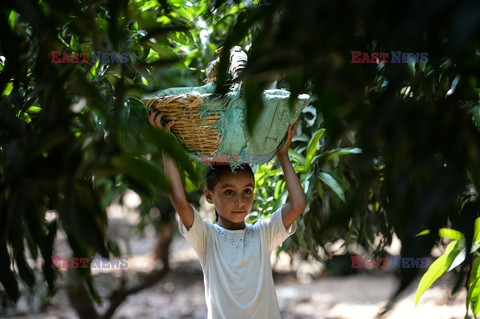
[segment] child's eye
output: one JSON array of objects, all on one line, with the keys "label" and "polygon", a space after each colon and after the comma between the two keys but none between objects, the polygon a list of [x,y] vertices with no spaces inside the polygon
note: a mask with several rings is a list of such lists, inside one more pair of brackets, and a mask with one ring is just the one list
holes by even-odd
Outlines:
[{"label": "child's eye", "polygon": [[226,195],[232,195],[233,193],[233,191],[231,190],[227,190],[223,193]]},{"label": "child's eye", "polygon": [[247,195],[251,195],[252,194],[252,190],[251,189],[247,189],[243,192]]}]

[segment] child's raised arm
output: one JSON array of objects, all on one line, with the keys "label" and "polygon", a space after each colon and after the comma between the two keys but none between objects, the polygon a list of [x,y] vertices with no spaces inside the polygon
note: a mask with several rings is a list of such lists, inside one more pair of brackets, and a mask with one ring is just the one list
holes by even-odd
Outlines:
[{"label": "child's raised arm", "polygon": [[[172,204],[176,210],[185,227],[188,229],[193,225],[194,219],[194,213],[192,208],[186,198],[180,174],[176,164],[168,154],[162,152],[164,167],[164,171],[171,184],[171,191],[168,193]],[[155,127],[170,131],[170,129],[175,123],[174,121],[170,122],[164,127],[160,124],[163,113],[156,111],[149,115],[149,122]]]},{"label": "child's raised arm", "polygon": [[286,139],[284,143],[277,151],[278,160],[283,170],[286,186],[289,196],[289,202],[283,207],[282,218],[284,226],[287,230],[291,226],[302,213],[307,205],[306,197],[303,189],[290,161],[288,154],[288,150],[293,136],[296,131],[298,121],[293,127],[289,126]]}]

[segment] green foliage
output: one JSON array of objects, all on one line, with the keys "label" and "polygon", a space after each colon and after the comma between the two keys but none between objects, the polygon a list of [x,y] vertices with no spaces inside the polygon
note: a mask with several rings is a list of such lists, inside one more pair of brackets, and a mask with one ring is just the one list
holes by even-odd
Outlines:
[{"label": "green foliage", "polygon": [[466,302],[467,310],[470,304],[474,316],[477,317],[480,312],[480,273],[479,269],[480,263],[480,257],[476,257],[473,261],[470,275],[469,280],[468,292]]},{"label": "green foliage", "polygon": [[[134,188],[146,203],[154,201],[157,193],[166,191],[168,186],[159,165],[162,150],[172,155],[181,165],[191,190],[200,185],[198,166],[191,164],[179,145],[168,135],[148,127],[146,110],[138,99],[144,93],[175,86],[199,86],[205,78],[201,71],[215,56],[214,50],[223,45],[225,52],[234,45],[250,45],[248,66],[240,78],[244,82],[248,127],[251,131],[262,109],[261,92],[274,81],[290,90],[292,104],[299,93],[306,92],[316,99],[307,109],[317,115],[312,118],[305,112],[300,132],[289,153],[307,195],[308,207],[299,223],[299,231],[282,248],[290,251],[299,250],[315,255],[326,242],[340,238],[377,251],[389,243],[394,231],[402,242],[402,255],[412,257],[428,254],[436,241],[436,232],[449,224],[464,235],[465,251],[479,251],[473,225],[479,214],[478,203],[464,206],[458,202],[470,185],[480,189],[479,41],[478,4],[471,1],[446,1],[431,3],[420,1],[383,3],[377,0],[337,2],[327,1],[226,1],[142,0],[85,2],[74,0],[61,2],[24,0],[9,1],[0,8],[0,278],[7,294],[15,301],[19,293],[17,277],[28,287],[32,284],[32,271],[26,253],[41,261],[46,283],[54,292],[54,274],[50,261],[57,226],[64,228],[75,257],[90,257],[95,251],[108,255],[109,240],[103,237],[107,222],[104,208],[127,188]],[[269,215],[288,199],[279,167],[262,165],[257,168],[257,203],[251,219]],[[51,64],[51,51],[92,53],[98,51],[128,53],[129,63],[104,63]],[[428,52],[428,62],[355,64],[350,62],[353,49],[365,52]],[[216,89],[226,91],[228,55],[222,54]],[[457,277],[461,280],[467,269],[478,269],[478,257],[467,254]],[[478,309],[478,280],[470,279],[469,300],[474,312]],[[401,283],[394,298],[415,278],[415,272],[402,270]],[[461,242],[458,233],[443,229],[442,234]],[[438,274],[451,259],[447,256],[437,269]],[[419,237],[415,236],[423,229],[430,229],[432,233]],[[47,212],[56,216],[52,222],[46,219]]]},{"label": "green foliage", "polygon": [[[310,127],[301,127],[302,134],[295,139],[295,147],[290,149],[289,153],[294,169],[299,176],[301,184],[305,191],[310,208],[302,217],[298,224],[298,229],[295,236],[287,241],[281,248],[289,252],[303,252],[319,258],[317,251],[326,241],[321,234],[322,223],[327,214],[335,210],[345,199],[345,194],[351,186],[347,178],[349,174],[347,165],[338,159],[345,155],[358,154],[362,152],[357,148],[346,147],[331,149],[325,149],[325,128],[320,128],[312,132],[309,139]],[[249,218],[254,221],[261,217],[267,217],[287,202],[288,193],[282,175],[282,171],[280,165],[264,164],[257,167],[255,176],[256,184],[256,195],[255,206]],[[340,232],[335,236],[342,236]],[[328,241],[333,240],[329,237]]]},{"label": "green foliage", "polygon": [[426,290],[445,272],[449,269],[457,256],[465,247],[464,241],[455,240],[450,243],[447,248],[444,254],[440,257],[435,260],[430,266],[427,271],[423,276],[418,286],[415,299],[415,305],[417,305],[421,297]]},{"label": "green foliage", "polygon": [[[0,9],[0,226],[0,281],[11,300],[18,300],[19,290],[17,279],[31,289],[35,283],[32,266],[41,261],[45,281],[49,287],[49,295],[54,293],[54,270],[51,266],[52,245],[59,225],[64,229],[75,257],[90,257],[96,253],[107,256],[114,245],[104,236],[107,224],[106,207],[129,187],[140,193],[144,209],[157,200],[160,193],[168,191],[169,185],[160,166],[161,150],[177,159],[189,183],[189,191],[196,190],[201,182],[199,172],[175,138],[150,127],[147,121],[147,111],[139,99],[142,94],[163,88],[176,86],[199,85],[204,76],[200,71],[214,56],[214,49],[220,46],[223,35],[240,6],[235,5],[209,15],[209,1],[198,1],[194,4],[186,1],[102,1],[98,2],[68,1],[61,2],[21,0],[6,2]],[[92,60],[92,55],[97,51],[128,54],[128,63],[106,63]],[[52,63],[52,51],[64,52],[73,60],[73,53],[88,53],[87,63]],[[96,296],[88,269],[82,269],[92,296]],[[47,220],[47,214],[56,216],[53,220]]]},{"label": "green foliage", "polygon": [[[393,231],[401,239],[403,256],[414,257],[427,255],[435,242],[434,236],[415,237],[423,229],[437,230],[452,222],[463,234],[471,234],[473,222],[480,210],[472,208],[470,214],[462,214],[457,201],[470,183],[480,186],[480,134],[472,119],[477,118],[480,87],[478,79],[480,45],[478,39],[480,23],[465,23],[467,17],[476,22],[480,7],[470,1],[449,1],[430,3],[419,1],[386,4],[379,1],[348,2],[279,0],[262,2],[259,6],[245,8],[225,42],[227,47],[236,43],[248,34],[252,37],[249,63],[241,78],[245,83],[247,110],[247,125],[253,129],[257,113],[262,109],[259,99],[262,90],[279,77],[293,91],[306,90],[317,99],[312,103],[322,114],[327,134],[326,150],[355,132],[357,147],[362,150],[351,164],[351,188],[345,195],[345,203],[330,211],[314,199],[304,217],[305,224],[318,224],[315,234],[299,233],[317,243],[346,234],[346,244],[353,240],[370,249],[380,250],[391,241]],[[368,52],[427,52],[428,62],[355,64],[350,51]],[[401,282],[393,300],[415,279],[416,271],[401,269]],[[374,244],[379,235],[382,239],[380,244]],[[458,280],[463,278],[461,269]]]},{"label": "green foliage", "polygon": [[[441,228],[438,236],[452,240],[447,247],[444,253],[433,262],[422,277],[418,285],[415,300],[416,306],[424,292],[431,287],[431,285],[447,271],[449,271],[466,261],[466,247],[465,236],[460,232],[456,230],[447,228]],[[480,258],[480,217],[475,220],[474,226],[473,241],[471,252],[473,256],[473,260],[471,264],[466,303],[467,313],[470,306],[473,313],[476,319],[480,311],[480,274],[479,270]]]}]

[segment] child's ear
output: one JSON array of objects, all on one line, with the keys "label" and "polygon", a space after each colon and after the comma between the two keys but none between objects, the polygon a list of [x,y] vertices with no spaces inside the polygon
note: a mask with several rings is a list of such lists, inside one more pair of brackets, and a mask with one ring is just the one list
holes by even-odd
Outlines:
[{"label": "child's ear", "polygon": [[215,204],[213,203],[212,192],[205,187],[204,190],[204,194],[207,202],[211,204]]}]

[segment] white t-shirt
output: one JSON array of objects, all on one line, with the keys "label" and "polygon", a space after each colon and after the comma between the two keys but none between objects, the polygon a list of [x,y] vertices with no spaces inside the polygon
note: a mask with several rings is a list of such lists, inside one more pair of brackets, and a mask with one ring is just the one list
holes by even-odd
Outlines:
[{"label": "white t-shirt", "polygon": [[270,258],[272,250],[296,231],[295,223],[286,230],[283,224],[281,207],[267,220],[261,220],[253,225],[247,224],[244,230],[227,230],[215,224],[203,220],[194,207],[194,223],[188,231],[180,220],[179,227],[181,233],[193,247],[199,258],[204,274],[205,295],[209,319],[248,319],[252,318],[265,319],[273,319],[280,318],[280,312],[274,286]]}]

